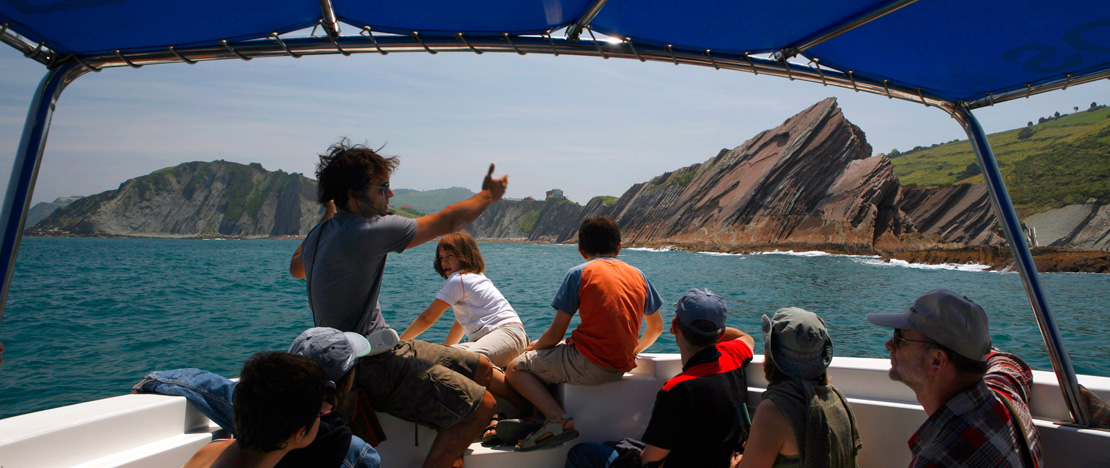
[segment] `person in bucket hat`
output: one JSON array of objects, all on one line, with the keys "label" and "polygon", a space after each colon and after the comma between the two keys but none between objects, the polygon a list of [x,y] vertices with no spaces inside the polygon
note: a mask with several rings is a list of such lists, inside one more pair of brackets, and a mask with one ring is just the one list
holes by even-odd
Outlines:
[{"label": "person in bucket hat", "polygon": [[910,467],[941,466],[995,466],[1032,468],[1041,466],[1039,436],[1032,422],[1027,403],[1032,381],[1031,368],[1018,357],[992,348],[988,319],[984,309],[963,295],[947,289],[938,289],[922,295],[903,313],[869,313],[866,318],[871,324],[894,329],[893,337],[885,343],[891,359],[890,378],[911,388],[929,417],[910,440],[909,445],[913,455]]},{"label": "person in bucket hat", "polygon": [[780,466],[784,465],[808,467],[857,468],[856,457],[861,446],[854,416],[846,399],[829,381],[827,370],[833,356],[833,345],[823,321],[817,314],[798,308],[780,308],[772,317],[762,316],[762,329],[764,336],[764,373],[769,384],[753,419],[750,438],[737,466],[744,468]]},{"label": "person in bucket hat", "polygon": [[627,466],[622,463],[641,466],[715,467],[726,467],[730,464],[733,451],[741,448],[744,438],[744,428],[737,414],[746,414],[747,386],[745,370],[753,355],[754,341],[751,336],[737,329],[726,326],[727,310],[724,298],[707,289],[690,289],[675,304],[675,315],[669,327],[680,350],[683,372],[669,380],[657,394],[650,420],[641,441],[627,439],[615,444],[578,444],[569,452],[566,467],[592,467]]}]

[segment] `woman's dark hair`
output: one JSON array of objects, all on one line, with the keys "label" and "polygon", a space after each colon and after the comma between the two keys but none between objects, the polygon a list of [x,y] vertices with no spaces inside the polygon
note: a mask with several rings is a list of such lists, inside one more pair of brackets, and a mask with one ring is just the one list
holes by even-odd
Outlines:
[{"label": "woman's dark hair", "polygon": [[460,262],[462,272],[471,273],[485,273],[486,269],[481,253],[474,238],[464,231],[446,235],[439,240],[434,259],[434,269],[440,276],[446,278],[446,273],[441,264],[441,250],[452,253]]},{"label": "woman's dark hair", "polygon": [[233,396],[234,418],[236,439],[241,449],[259,452],[270,452],[284,448],[288,439],[300,431],[312,427],[323,404],[328,379],[318,363],[302,356],[281,352],[257,353],[245,363]]},{"label": "woman's dark hair", "polygon": [[364,145],[352,145],[346,137],[328,148],[327,154],[321,155],[316,173],[318,189],[318,202],[324,204],[333,199],[337,206],[342,206],[351,192],[362,193],[369,187],[374,179],[382,179],[391,175],[399,163],[398,157],[383,157],[373,150]]},{"label": "woman's dark hair", "polygon": [[619,228],[615,222],[607,216],[589,218],[583,221],[578,234],[579,240],[579,248],[585,253],[592,256],[611,255],[618,253],[621,241],[621,236]]}]

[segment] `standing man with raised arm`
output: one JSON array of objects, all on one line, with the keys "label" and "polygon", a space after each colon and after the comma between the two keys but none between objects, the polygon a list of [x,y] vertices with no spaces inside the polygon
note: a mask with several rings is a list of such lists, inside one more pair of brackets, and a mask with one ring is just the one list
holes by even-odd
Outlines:
[{"label": "standing man with raised arm", "polygon": [[[323,205],[334,202],[336,211],[311,230],[294,255],[289,269],[294,276],[306,278],[308,295],[316,326],[329,327],[370,336],[389,327],[382,315],[378,300],[387,253],[398,253],[469,225],[491,204],[501,200],[507,186],[507,175],[494,180],[492,163],[482,183],[482,191],[471,198],[449,206],[442,211],[413,220],[389,213],[390,177],[400,161],[395,157],[383,157],[363,145],[350,145],[345,139],[322,154],[317,168],[318,200]],[[478,436],[494,414],[495,401],[490,391],[511,397],[512,393],[500,371],[479,355],[423,341],[407,340],[384,352],[359,359],[355,383],[365,390],[374,408],[409,421],[418,421],[439,431],[424,463],[425,467],[444,467],[459,462],[467,446]]]}]

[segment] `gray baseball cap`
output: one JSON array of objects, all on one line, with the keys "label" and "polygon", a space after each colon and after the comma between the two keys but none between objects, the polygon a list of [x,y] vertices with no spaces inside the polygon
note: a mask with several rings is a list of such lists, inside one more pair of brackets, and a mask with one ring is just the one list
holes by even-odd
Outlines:
[{"label": "gray baseball cap", "polygon": [[[676,314],[680,321],[696,334],[707,336],[717,336],[725,326],[727,315],[726,305],[723,298],[709,290],[704,289],[690,289],[682,296],[676,304]],[[716,328],[710,332],[694,326],[694,321],[703,320],[712,324]]]},{"label": "gray baseball cap", "polygon": [[987,316],[982,308],[966,297],[948,289],[937,289],[919,297],[909,309],[903,313],[869,313],[866,318],[871,323],[882,327],[915,330],[919,331],[931,339],[963,356],[976,361],[985,361],[991,347],[991,340]]},{"label": "gray baseball cap", "polygon": [[366,338],[358,333],[348,332],[342,332],[334,328],[316,327],[303,331],[293,342],[287,352],[307,357],[320,364],[333,385],[349,372],[354,365],[358,357],[366,356],[370,351],[370,345]]},{"label": "gray baseball cap", "polygon": [[770,356],[776,367],[786,375],[796,379],[809,380],[816,379],[824,373],[830,364],[833,357],[833,344],[822,319],[814,313],[795,307],[778,309],[772,319],[763,314],[761,327],[764,335],[765,356]]}]

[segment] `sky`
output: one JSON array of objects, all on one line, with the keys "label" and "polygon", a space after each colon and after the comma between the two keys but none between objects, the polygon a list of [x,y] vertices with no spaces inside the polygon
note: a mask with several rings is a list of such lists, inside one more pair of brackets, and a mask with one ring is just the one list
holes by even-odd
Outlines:
[{"label": "sky", "polygon": [[[390,182],[393,187],[427,190],[459,186],[477,191],[489,162],[497,165],[496,175],[509,174],[508,198],[542,197],[547,190],[560,187],[571,200],[584,204],[597,195],[619,196],[632,185],[672,170],[711,159],[723,148],[732,148],[825,98],[836,97],[845,116],[864,131],[875,154],[967,138],[957,122],[938,109],[849,90],[748,73],[629,60],[541,55],[437,53],[257,59],[111,69],[82,76],[63,91],[54,115],[32,203],[49,202],[60,196],[86,196],[117,188],[125,180],[185,162],[223,160],[314,176],[316,157],[343,136],[399,157],[402,163]],[[8,180],[33,91],[46,71],[45,67],[0,44],[0,177]],[[1095,82],[974,111],[988,133],[1018,128],[1039,117],[1110,102],[1110,80]]]}]

